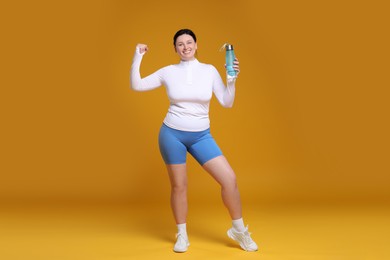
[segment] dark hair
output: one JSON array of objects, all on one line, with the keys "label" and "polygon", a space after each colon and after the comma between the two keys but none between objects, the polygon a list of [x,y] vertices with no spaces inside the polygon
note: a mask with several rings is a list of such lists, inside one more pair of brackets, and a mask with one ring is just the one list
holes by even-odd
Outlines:
[{"label": "dark hair", "polygon": [[178,31],[177,31],[173,38],[173,45],[176,46],[176,41],[178,37],[184,34],[191,35],[195,42],[197,41],[196,37],[193,31],[189,29],[182,29]]}]

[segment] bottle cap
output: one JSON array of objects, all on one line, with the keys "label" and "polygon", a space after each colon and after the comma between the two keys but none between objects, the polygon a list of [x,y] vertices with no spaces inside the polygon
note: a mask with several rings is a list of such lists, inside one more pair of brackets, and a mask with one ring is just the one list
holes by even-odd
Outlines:
[{"label": "bottle cap", "polygon": [[226,49],[226,51],[233,50],[233,45],[229,44],[230,43],[226,43],[224,44],[223,44],[219,51],[223,51],[223,49]]},{"label": "bottle cap", "polygon": [[227,45],[225,47],[227,51],[232,50],[233,50],[233,45],[229,44],[225,44]]}]

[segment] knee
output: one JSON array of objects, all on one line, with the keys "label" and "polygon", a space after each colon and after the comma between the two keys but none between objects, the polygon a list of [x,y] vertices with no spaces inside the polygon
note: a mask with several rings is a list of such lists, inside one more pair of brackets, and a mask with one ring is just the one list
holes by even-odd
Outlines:
[{"label": "knee", "polygon": [[226,175],[225,179],[222,185],[222,187],[223,189],[234,190],[238,189],[237,181],[235,173],[232,171],[227,174]]},{"label": "knee", "polygon": [[177,193],[183,193],[187,192],[187,184],[185,183],[181,183],[183,184],[176,184],[172,185],[172,192]]}]

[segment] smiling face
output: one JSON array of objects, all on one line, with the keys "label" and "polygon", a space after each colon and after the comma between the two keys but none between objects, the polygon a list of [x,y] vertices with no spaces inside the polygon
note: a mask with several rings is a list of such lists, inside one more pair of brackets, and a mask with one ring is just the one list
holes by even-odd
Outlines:
[{"label": "smiling face", "polygon": [[175,45],[175,49],[178,54],[183,61],[187,61],[195,59],[195,55],[197,48],[197,44],[193,38],[193,37],[187,34],[183,34],[177,38]]}]

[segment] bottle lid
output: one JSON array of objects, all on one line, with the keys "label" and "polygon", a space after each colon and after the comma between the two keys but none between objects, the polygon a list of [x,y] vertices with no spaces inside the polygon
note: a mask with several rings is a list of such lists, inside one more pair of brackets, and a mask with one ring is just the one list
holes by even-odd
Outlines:
[{"label": "bottle lid", "polygon": [[226,49],[226,51],[233,50],[233,45],[229,44],[230,43],[225,43],[224,46],[223,44],[219,50],[220,52],[224,50],[222,49]]},{"label": "bottle lid", "polygon": [[229,44],[226,44],[225,49],[226,47],[227,52],[229,50],[233,50],[233,45]]}]

